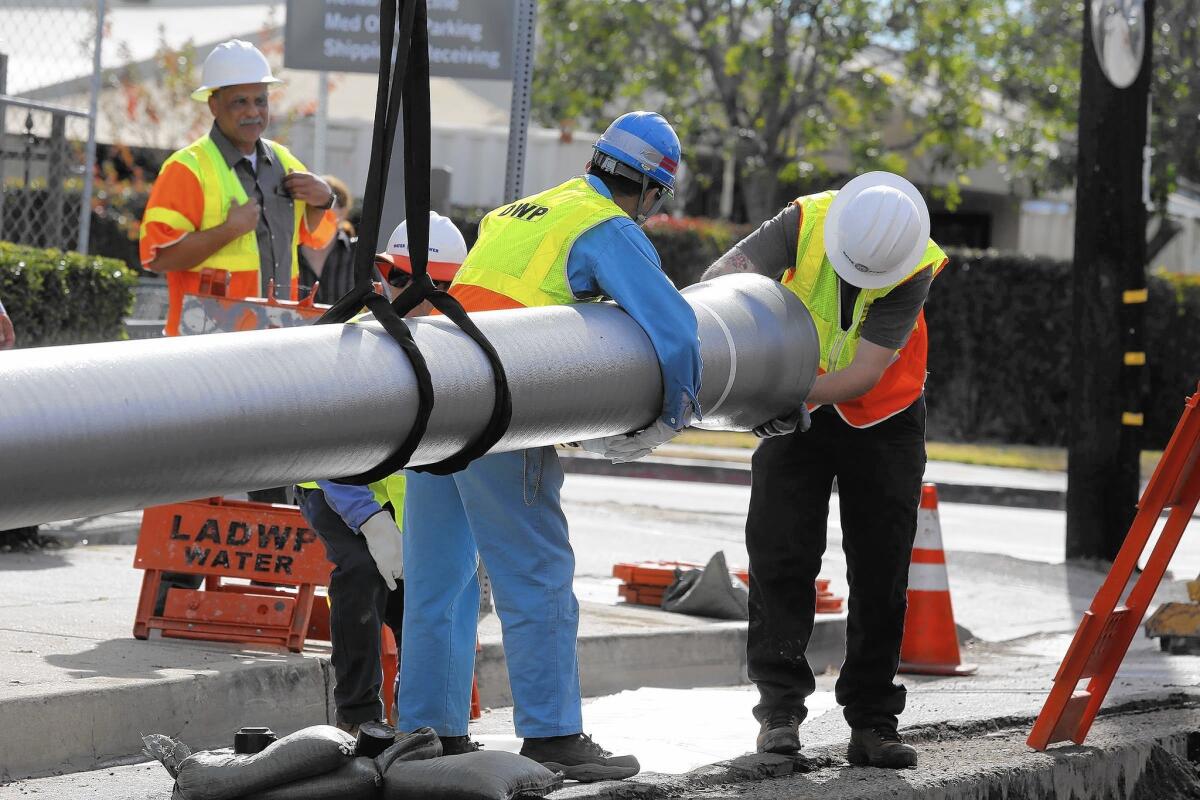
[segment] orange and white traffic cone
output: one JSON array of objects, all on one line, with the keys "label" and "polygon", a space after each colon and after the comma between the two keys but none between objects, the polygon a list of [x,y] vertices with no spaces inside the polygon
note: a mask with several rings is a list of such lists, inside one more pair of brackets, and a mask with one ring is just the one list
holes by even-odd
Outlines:
[{"label": "orange and white traffic cone", "polygon": [[908,603],[898,672],[912,674],[943,675],[971,675],[978,669],[976,664],[962,664],[948,583],[948,579],[937,508],[937,493],[935,484],[925,483],[922,487],[917,529],[911,560],[907,598]]}]

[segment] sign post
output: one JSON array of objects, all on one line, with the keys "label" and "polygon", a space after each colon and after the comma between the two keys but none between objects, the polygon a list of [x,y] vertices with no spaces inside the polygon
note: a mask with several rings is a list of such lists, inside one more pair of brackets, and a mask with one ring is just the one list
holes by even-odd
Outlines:
[{"label": "sign post", "polygon": [[531,103],[531,82],[532,78],[537,5],[537,0],[517,0],[519,5],[514,37],[515,74],[513,79],[505,186],[503,198],[506,203],[519,199],[523,193],[527,140]]}]

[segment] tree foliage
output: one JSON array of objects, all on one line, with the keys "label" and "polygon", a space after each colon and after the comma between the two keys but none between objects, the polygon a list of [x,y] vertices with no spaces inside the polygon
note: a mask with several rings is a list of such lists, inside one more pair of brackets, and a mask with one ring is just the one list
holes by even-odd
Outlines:
[{"label": "tree foliage", "polygon": [[[719,180],[719,165],[696,156],[735,154],[747,218],[762,219],[787,198],[783,192],[815,186],[838,174],[880,168],[931,176],[936,194],[953,207],[975,168],[994,163],[1018,192],[1034,195],[1069,185],[1073,181],[1082,17],[1079,4],[1042,0],[628,0],[541,0],[535,112],[544,124],[603,126],[615,114],[638,105],[660,109],[678,127],[693,174],[702,186]],[[1161,204],[1179,176],[1200,179],[1200,152],[1192,144],[1200,133],[1200,18],[1185,0],[1159,0],[1155,38],[1155,196]]]}]

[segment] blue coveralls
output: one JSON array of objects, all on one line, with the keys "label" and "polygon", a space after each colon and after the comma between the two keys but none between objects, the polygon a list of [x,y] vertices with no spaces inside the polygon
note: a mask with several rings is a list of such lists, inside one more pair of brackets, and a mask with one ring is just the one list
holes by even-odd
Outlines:
[{"label": "blue coveralls", "polygon": [[[501,623],[518,737],[549,737],[583,732],[577,658],[578,603],[573,593],[574,557],[560,500],[564,472],[553,447],[484,456],[450,477],[409,472],[405,508],[405,601],[397,725],[402,731],[430,725],[441,736],[461,736],[467,733],[477,631],[478,585],[475,579],[477,551],[491,578],[496,611]],[[658,355],[664,382],[663,420],[678,429],[685,401],[700,413],[696,400],[702,370],[695,314],[662,271],[658,255],[642,230],[626,216],[601,223],[578,238],[567,261],[569,284],[577,299],[610,296],[644,328]],[[589,175],[591,188],[611,198],[603,183]]]}]

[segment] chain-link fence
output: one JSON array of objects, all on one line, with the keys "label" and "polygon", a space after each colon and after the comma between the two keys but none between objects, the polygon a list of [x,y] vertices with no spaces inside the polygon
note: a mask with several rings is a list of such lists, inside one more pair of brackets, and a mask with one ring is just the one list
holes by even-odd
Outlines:
[{"label": "chain-link fence", "polygon": [[93,92],[100,17],[104,9],[103,0],[0,0],[0,240],[36,246],[75,249],[85,248],[90,215],[81,213],[91,194],[89,140],[93,135],[89,107]]}]

